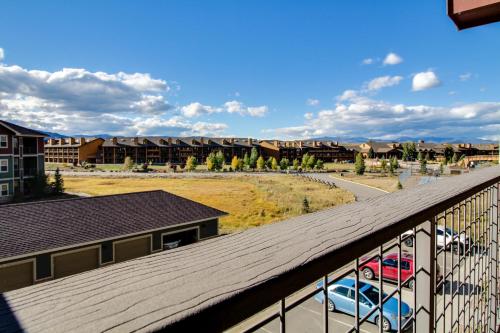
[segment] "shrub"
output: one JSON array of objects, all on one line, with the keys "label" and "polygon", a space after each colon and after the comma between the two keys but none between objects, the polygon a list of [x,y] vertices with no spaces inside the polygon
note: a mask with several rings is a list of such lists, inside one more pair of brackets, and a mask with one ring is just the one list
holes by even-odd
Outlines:
[{"label": "shrub", "polygon": [[363,157],[361,153],[359,153],[356,155],[355,166],[355,170],[356,174],[361,175],[363,175],[365,171],[365,163]]}]

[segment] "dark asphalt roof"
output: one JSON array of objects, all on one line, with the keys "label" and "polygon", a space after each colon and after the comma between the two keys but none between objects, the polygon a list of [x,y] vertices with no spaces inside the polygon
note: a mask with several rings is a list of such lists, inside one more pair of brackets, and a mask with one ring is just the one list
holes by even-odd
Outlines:
[{"label": "dark asphalt roof", "polygon": [[0,259],[28,255],[35,252],[44,251],[112,238],[117,238],[128,235],[222,216],[226,213],[193,201],[162,191],[151,191],[135,193],[85,198],[68,199],[0,206]]},{"label": "dark asphalt roof", "polygon": [[46,137],[47,135],[45,133],[30,129],[21,126],[2,120],[0,120],[0,125],[2,125],[12,130],[18,135],[23,136],[23,135],[38,136]]}]

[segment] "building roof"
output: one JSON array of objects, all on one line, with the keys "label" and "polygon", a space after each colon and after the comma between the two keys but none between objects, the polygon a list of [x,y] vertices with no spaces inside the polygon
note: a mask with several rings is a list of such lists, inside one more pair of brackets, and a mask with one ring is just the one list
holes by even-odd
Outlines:
[{"label": "building roof", "polygon": [[[87,138],[88,137],[83,137],[84,140],[85,138],[85,142],[83,145],[81,141],[82,138],[75,139],[74,143],[72,145],[70,139],[72,138],[66,138],[50,139],[46,142],[44,146],[47,148],[54,147],[54,148],[61,147],[80,147],[96,140],[100,140],[104,141],[104,139],[100,138],[93,137]],[[51,142],[51,139],[55,141],[53,145]],[[60,144],[61,140],[64,140],[62,145]]]},{"label": "building roof", "polygon": [[47,134],[31,129],[20,126],[3,120],[0,120],[0,125],[2,125],[15,133],[16,135],[21,136],[35,136],[44,137],[48,136]]},{"label": "building roof", "polygon": [[224,212],[164,191],[150,191],[144,192],[84,198],[58,200],[0,206],[0,260],[10,258],[26,256],[34,253],[50,251],[112,239],[188,223],[225,216]]},{"label": "building roof", "polygon": [[[161,146],[186,146],[197,147],[201,146],[222,147],[228,147],[237,146],[250,148],[256,146],[259,140],[244,138],[223,138],[201,137],[166,137],[155,136],[151,137],[116,137],[116,144],[113,143],[113,138],[106,139],[102,146],[109,147],[128,146],[132,147]],[[172,144],[167,144],[170,138]],[[135,139],[137,139],[137,144],[135,143]],[[249,140],[253,140],[251,144]]]}]

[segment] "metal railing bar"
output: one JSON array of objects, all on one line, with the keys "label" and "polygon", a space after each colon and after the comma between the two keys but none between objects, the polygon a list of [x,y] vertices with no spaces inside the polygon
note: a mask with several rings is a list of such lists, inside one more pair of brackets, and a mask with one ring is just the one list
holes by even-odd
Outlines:
[{"label": "metal railing bar", "polygon": [[323,307],[323,329],[324,333],[328,333],[329,329],[329,319],[328,321],[329,315],[328,304],[329,300],[328,293],[328,275],[325,275],[323,279],[323,294],[324,298]]}]

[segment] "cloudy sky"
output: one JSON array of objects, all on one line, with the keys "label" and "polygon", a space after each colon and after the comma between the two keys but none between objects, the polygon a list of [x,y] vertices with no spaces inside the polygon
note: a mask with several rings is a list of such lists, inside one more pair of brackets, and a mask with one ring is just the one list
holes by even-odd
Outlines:
[{"label": "cloudy sky", "polygon": [[8,0],[2,2],[0,13],[0,118],[42,130],[67,134],[158,135],[210,135],[284,139],[329,136],[390,139],[405,136],[420,138],[438,137],[500,139],[500,32],[498,24],[458,32],[445,14],[445,1],[312,1],[292,3],[288,1],[152,1],[145,3],[138,1],[53,1],[49,2]]}]

